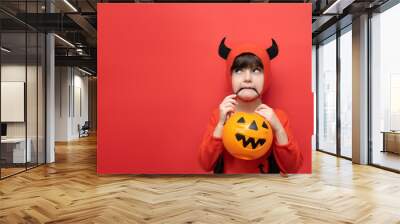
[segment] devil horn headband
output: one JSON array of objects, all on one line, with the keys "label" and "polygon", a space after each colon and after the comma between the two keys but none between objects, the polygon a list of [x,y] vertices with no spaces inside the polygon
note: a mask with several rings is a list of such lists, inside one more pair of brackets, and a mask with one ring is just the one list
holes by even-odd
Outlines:
[{"label": "devil horn headband", "polygon": [[[219,56],[223,58],[223,59],[227,59],[229,54],[231,51],[231,49],[225,45],[225,41],[226,37],[224,37],[221,42],[219,46]],[[267,53],[269,56],[270,60],[271,60],[277,56],[279,51],[278,50],[278,46],[275,41],[276,40],[272,39],[272,46],[267,49],[266,48]]]}]

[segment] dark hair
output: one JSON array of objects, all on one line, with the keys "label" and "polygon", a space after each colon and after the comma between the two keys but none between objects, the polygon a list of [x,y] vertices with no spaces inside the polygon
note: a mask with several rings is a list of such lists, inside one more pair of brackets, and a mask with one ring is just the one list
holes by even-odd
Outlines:
[{"label": "dark hair", "polygon": [[264,68],[264,67],[260,59],[255,55],[251,53],[243,53],[236,57],[231,67],[231,72],[237,69],[246,69],[246,68],[250,69],[254,69],[258,68],[263,70]]}]

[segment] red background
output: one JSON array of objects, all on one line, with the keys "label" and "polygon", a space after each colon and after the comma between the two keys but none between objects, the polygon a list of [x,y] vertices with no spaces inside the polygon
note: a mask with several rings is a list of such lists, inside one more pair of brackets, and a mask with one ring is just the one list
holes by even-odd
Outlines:
[{"label": "red background", "polygon": [[270,47],[272,37],[278,42],[280,53],[272,62],[272,85],[263,99],[268,106],[285,110],[291,122],[292,128],[302,150],[305,160],[300,173],[311,173],[311,139],[313,128],[313,98],[311,90],[311,4],[267,4],[261,3],[243,4],[98,4],[98,140],[97,169],[99,174],[189,174],[204,173],[197,161],[198,147],[212,110],[217,107],[224,97],[230,93],[230,86],[225,75],[225,61],[218,56],[218,46],[223,36],[227,37],[226,44],[249,41]]}]

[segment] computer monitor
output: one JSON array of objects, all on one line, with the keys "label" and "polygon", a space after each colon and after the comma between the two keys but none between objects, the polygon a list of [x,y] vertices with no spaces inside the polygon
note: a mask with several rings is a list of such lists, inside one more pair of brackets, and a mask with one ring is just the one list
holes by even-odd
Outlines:
[{"label": "computer monitor", "polygon": [[1,134],[2,138],[3,136],[7,136],[7,124],[5,123],[1,123]]}]

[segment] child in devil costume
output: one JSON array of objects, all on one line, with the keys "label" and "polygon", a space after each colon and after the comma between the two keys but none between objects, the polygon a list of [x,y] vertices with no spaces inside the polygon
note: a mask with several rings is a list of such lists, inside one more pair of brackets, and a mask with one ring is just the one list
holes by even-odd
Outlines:
[{"label": "child in devil costume", "polygon": [[[263,93],[267,90],[270,84],[270,61],[278,55],[278,46],[272,38],[272,46],[267,49],[262,47],[250,44],[241,45],[231,48],[225,45],[225,37],[221,42],[219,48],[219,54],[227,63],[227,74],[231,81],[234,94],[227,96],[213,112],[199,150],[199,161],[204,170],[216,173],[279,173],[283,174],[296,172],[300,167],[303,161],[302,154],[297,144],[291,131],[287,115],[281,110],[274,110],[262,102],[261,97]],[[254,160],[242,160],[234,157],[225,150],[222,140],[222,132],[224,123],[229,115],[236,111],[241,111],[250,113],[255,112],[261,115],[269,122],[273,130],[274,136],[273,142],[270,150],[265,155],[258,159]]]}]

